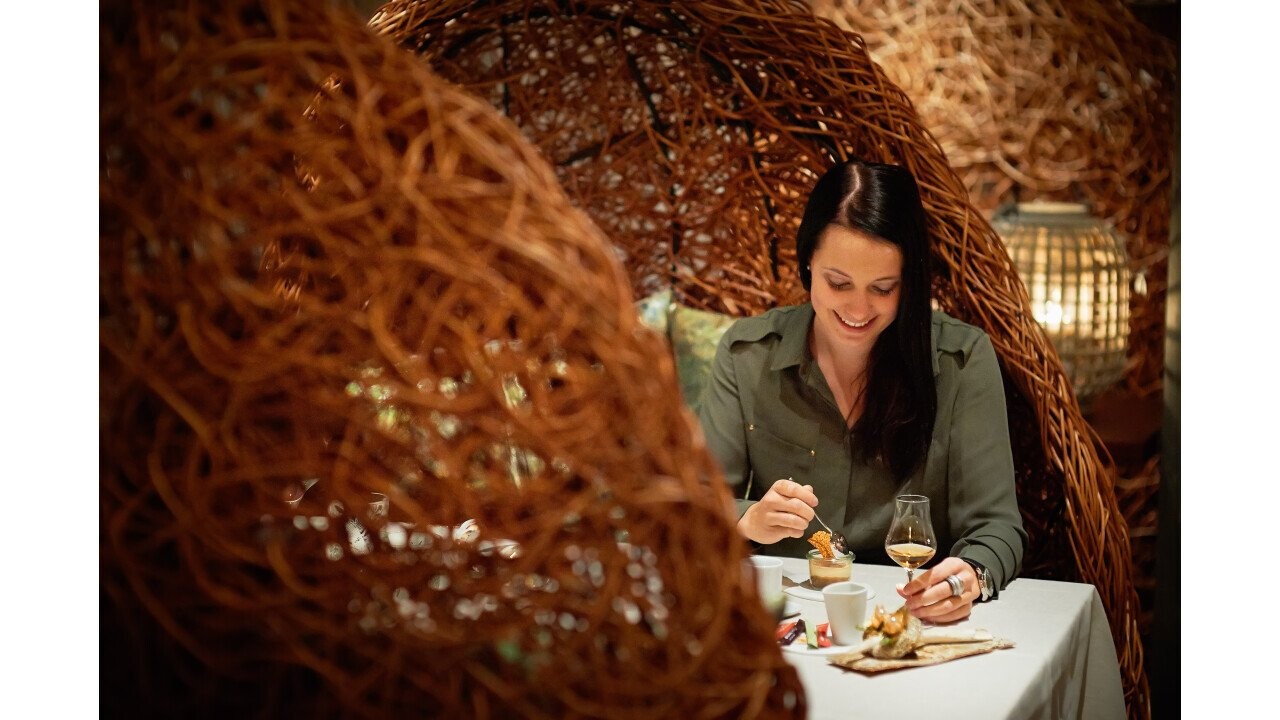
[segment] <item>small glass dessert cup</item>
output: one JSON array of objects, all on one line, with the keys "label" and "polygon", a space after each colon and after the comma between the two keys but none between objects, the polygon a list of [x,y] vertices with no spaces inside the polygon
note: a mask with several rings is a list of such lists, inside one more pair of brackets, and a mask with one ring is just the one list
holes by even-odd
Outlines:
[{"label": "small glass dessert cup", "polygon": [[833,583],[851,580],[852,568],[855,556],[852,551],[837,555],[832,558],[824,558],[818,549],[812,549],[807,554],[811,586],[820,589]]}]

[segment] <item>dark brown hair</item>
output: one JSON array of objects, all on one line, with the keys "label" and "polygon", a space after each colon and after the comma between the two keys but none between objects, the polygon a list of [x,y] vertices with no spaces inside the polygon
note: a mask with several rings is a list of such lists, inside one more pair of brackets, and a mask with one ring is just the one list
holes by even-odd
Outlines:
[{"label": "dark brown hair", "polygon": [[892,243],[902,251],[903,264],[899,305],[895,320],[878,339],[872,351],[863,413],[853,428],[856,449],[883,461],[901,482],[923,463],[932,435],[937,405],[931,358],[930,249],[925,215],[914,176],[901,166],[851,160],[832,167],[819,180],[810,194],[797,235],[797,260],[803,288],[811,291],[810,261],[828,227],[838,225]]}]

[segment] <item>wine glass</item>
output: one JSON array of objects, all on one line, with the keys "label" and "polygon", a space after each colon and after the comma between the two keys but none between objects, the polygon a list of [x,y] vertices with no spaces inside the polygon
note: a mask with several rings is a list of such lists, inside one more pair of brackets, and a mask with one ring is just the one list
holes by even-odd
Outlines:
[{"label": "wine glass", "polygon": [[913,578],[913,571],[929,561],[935,555],[937,543],[930,517],[930,502],[927,496],[920,495],[901,495],[896,498],[895,513],[885,540],[885,549],[890,558],[907,570],[908,582]]}]

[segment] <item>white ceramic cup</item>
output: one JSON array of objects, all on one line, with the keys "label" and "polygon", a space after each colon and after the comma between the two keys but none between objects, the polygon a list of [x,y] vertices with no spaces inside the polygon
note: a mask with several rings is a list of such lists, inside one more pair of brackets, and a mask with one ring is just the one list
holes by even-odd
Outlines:
[{"label": "white ceramic cup", "polygon": [[862,642],[862,634],[865,624],[870,587],[866,584],[850,581],[845,581],[831,584],[823,588],[823,599],[834,643],[838,645],[854,645]]},{"label": "white ceramic cup", "polygon": [[766,607],[773,609],[783,602],[783,590],[782,586],[783,568],[783,561],[779,558],[753,555],[748,560],[755,577],[759,594]]},{"label": "white ceramic cup", "polygon": [[368,515],[370,519],[382,517],[387,517],[389,506],[389,501],[387,496],[383,493],[371,492],[373,498],[368,507]]}]

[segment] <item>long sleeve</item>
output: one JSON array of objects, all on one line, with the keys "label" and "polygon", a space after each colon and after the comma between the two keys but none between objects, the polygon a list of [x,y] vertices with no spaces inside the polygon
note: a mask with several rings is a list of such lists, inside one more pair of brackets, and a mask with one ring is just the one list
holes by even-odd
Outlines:
[{"label": "long sleeve", "polygon": [[714,357],[710,381],[703,394],[698,416],[708,447],[714,457],[719,461],[728,483],[734,489],[739,518],[753,502],[742,499],[742,487],[749,477],[749,465],[743,406],[730,347],[729,333],[721,338]]},{"label": "long sleeve", "polygon": [[1016,575],[1020,569],[1027,541],[1016,499],[1015,478],[1003,384],[993,345],[985,334],[975,343],[971,356],[960,372],[961,379],[950,425],[950,452],[948,460],[950,525],[959,535],[950,554],[978,562],[990,570],[996,589],[1003,589]]}]

